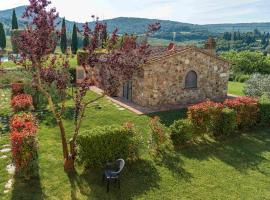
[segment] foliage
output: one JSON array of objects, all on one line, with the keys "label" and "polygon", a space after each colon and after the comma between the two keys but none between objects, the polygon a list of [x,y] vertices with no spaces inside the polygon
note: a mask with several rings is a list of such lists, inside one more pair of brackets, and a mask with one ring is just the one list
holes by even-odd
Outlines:
[{"label": "foliage", "polygon": [[72,39],[71,46],[71,50],[73,54],[76,54],[78,49],[78,44],[77,29],[76,24],[75,22],[73,26]]},{"label": "foliage", "polygon": [[264,94],[268,94],[270,98],[270,86],[269,88],[270,82],[270,75],[269,75],[253,74],[250,79],[246,82],[244,89],[244,93],[249,96],[256,97],[260,97]]},{"label": "foliage", "polygon": [[240,74],[236,74],[234,80],[238,82],[243,83],[250,79],[250,75]]},{"label": "foliage", "polygon": [[258,121],[259,113],[259,104],[257,99],[250,97],[237,97],[237,98],[225,100],[224,105],[230,108],[235,110],[237,114],[237,124],[240,129],[246,129],[254,127],[254,125],[256,125]]},{"label": "foliage", "polygon": [[30,113],[26,113],[24,112],[22,113],[13,115],[13,116],[10,121],[10,125],[11,129],[12,132],[16,132],[28,134],[35,134],[37,130],[37,125],[35,117]]},{"label": "foliage", "polygon": [[18,41],[21,36],[21,34],[23,31],[18,29],[14,29],[12,30],[11,31],[11,41],[13,53],[18,54],[16,53],[20,53],[18,51]]},{"label": "foliage", "polygon": [[78,159],[79,163],[87,167],[105,167],[106,163],[121,158],[125,160],[129,159],[133,160],[138,158],[138,147],[137,134],[132,127],[110,126],[106,126],[104,127],[98,127],[94,129],[87,131],[83,132],[82,134],[78,136],[77,142],[78,148]]},{"label": "foliage", "polygon": [[188,118],[192,123],[197,130],[198,128],[198,132],[204,133],[207,132],[212,132],[216,125],[216,124],[219,120],[221,113],[223,109],[223,105],[220,103],[218,103],[210,101],[206,101],[189,107],[188,110]]},{"label": "foliage", "polygon": [[151,155],[156,158],[161,157],[165,151],[169,148],[170,148],[170,140],[167,128],[160,122],[160,118],[156,116],[151,119],[149,123],[150,131],[150,136],[149,145],[150,155]]},{"label": "foliage", "polygon": [[24,83],[20,81],[19,81],[15,83],[12,83],[11,86],[11,90],[12,96],[17,96],[15,95],[22,94],[24,91]]},{"label": "foliage", "polygon": [[265,94],[261,96],[260,101],[260,121],[261,125],[265,126],[269,126],[270,124],[270,99],[269,95]]},{"label": "foliage", "polygon": [[2,50],[6,48],[6,37],[4,27],[2,23],[0,21],[0,47]]},{"label": "foliage", "polygon": [[214,125],[216,126],[212,126],[212,131],[215,136],[224,136],[229,135],[234,133],[237,128],[237,117],[236,113],[233,109],[225,108],[224,108],[221,113],[219,119],[218,118]]},{"label": "foliage", "polygon": [[194,139],[195,131],[195,130],[190,120],[186,119],[182,119],[174,122],[170,127],[170,136],[172,141],[175,146],[184,145],[193,140],[191,139]]},{"label": "foliage", "polygon": [[25,111],[30,110],[33,105],[33,100],[31,95],[25,94],[19,94],[15,96],[14,96],[11,101],[11,105],[13,109],[14,112]]},{"label": "foliage", "polygon": [[12,18],[12,30],[17,29],[18,29],[18,23],[16,14],[15,9],[13,9]]},{"label": "foliage", "polygon": [[244,51],[238,52],[234,51],[230,51],[222,54],[222,57],[228,60],[233,63],[232,64],[231,69],[234,74],[241,74],[250,75],[256,73],[266,74],[270,74],[270,57],[265,56],[263,53],[259,52]]},{"label": "foliage", "polygon": [[[17,175],[22,176],[26,178],[29,178],[37,175],[35,170],[37,162],[37,140],[36,136],[37,128],[37,123],[35,117],[30,113],[23,112],[23,113],[13,115],[10,121],[10,127],[11,131],[10,136],[12,147],[12,154],[16,169]],[[28,106],[32,106],[31,102],[29,97],[25,98],[24,99],[23,103],[22,100],[24,98],[20,98],[25,94],[20,94],[12,98],[12,104],[16,99],[14,98],[18,97],[18,101],[22,101],[19,103],[20,111],[26,111]],[[18,102],[16,105],[12,105],[17,107]]]},{"label": "foliage", "polygon": [[65,18],[63,18],[62,22],[61,37],[60,45],[62,53],[66,53],[67,51],[67,38],[66,31]]}]

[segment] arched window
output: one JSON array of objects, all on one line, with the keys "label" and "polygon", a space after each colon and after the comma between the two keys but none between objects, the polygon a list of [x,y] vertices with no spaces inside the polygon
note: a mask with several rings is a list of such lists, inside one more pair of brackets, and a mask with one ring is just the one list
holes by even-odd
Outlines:
[{"label": "arched window", "polygon": [[197,88],[197,75],[195,71],[189,71],[186,76],[185,79],[185,88],[189,89],[193,88]]}]

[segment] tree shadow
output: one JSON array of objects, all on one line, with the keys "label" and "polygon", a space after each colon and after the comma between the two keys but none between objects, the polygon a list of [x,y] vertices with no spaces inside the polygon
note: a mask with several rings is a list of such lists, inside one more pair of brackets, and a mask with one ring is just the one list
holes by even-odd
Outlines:
[{"label": "tree shadow", "polygon": [[28,180],[25,179],[17,175],[14,176],[14,180],[12,193],[11,198],[13,200],[41,200],[45,199],[45,195],[43,193],[40,181],[39,171],[39,167],[37,163],[36,162],[33,172],[34,176]]},{"label": "tree shadow", "polygon": [[163,124],[168,127],[169,126],[176,120],[177,120],[181,119],[186,118],[187,113],[187,109],[183,108],[181,109],[174,110],[168,111],[160,112],[148,114],[147,116],[151,117],[155,117],[156,116],[160,118],[162,124]]},{"label": "tree shadow", "polygon": [[74,173],[68,174],[72,190],[71,191],[71,199],[75,200],[79,199],[78,192],[89,199],[111,199],[109,200],[118,199],[131,199],[136,196],[144,193],[149,190],[153,188],[159,188],[159,184],[160,178],[157,170],[155,167],[153,162],[146,160],[137,160],[139,161],[129,162],[124,169],[123,173],[121,177],[121,189],[118,188],[117,184],[112,183],[110,187],[110,191],[108,194],[106,191],[106,183],[102,181],[102,174],[103,170],[94,170],[86,169],[82,174]]},{"label": "tree shadow", "polygon": [[180,158],[179,154],[176,153],[172,151],[169,150],[164,152],[163,151],[162,155],[157,158],[154,159],[157,164],[158,165],[166,168],[176,177],[180,179],[184,179],[186,181],[190,181],[191,178],[193,178],[192,174],[188,172],[182,167],[184,164],[183,160]]},{"label": "tree shadow", "polygon": [[232,138],[228,138],[224,140],[206,141],[196,144],[193,146],[186,149],[182,149],[180,154],[192,159],[203,160],[212,158],[214,159],[218,159],[227,164],[231,166],[242,173],[246,173],[250,169],[259,171],[265,174],[270,174],[270,170],[269,172],[264,171],[260,169],[260,164],[270,162],[261,153],[270,151],[270,134],[267,134],[267,131],[258,131],[253,134],[238,135]]}]

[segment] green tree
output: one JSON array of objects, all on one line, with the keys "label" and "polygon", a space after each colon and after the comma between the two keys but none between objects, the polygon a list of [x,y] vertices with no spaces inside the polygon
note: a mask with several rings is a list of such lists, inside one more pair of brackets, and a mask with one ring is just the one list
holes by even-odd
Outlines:
[{"label": "green tree", "polygon": [[65,18],[63,18],[62,25],[61,34],[61,38],[60,45],[62,53],[66,53],[67,51],[67,38],[66,29]]},{"label": "green tree", "polygon": [[6,47],[6,37],[3,24],[1,22],[0,24],[0,47],[1,49],[5,49]]},{"label": "green tree", "polygon": [[17,29],[18,29],[18,23],[16,14],[15,9],[13,9],[12,20],[12,30]]},{"label": "green tree", "polygon": [[76,23],[74,23],[73,27],[72,38],[71,49],[73,54],[76,54],[78,49],[78,43],[77,30]]},{"label": "green tree", "polygon": [[86,48],[90,43],[89,37],[85,36],[83,40],[83,48]]}]

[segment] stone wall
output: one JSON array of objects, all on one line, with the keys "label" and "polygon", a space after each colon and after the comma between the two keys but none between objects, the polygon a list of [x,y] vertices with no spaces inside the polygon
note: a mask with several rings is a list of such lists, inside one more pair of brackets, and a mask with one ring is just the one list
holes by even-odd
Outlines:
[{"label": "stone wall", "polygon": [[[181,104],[192,103],[207,99],[216,99],[225,98],[227,94],[227,90],[229,75],[229,63],[228,63],[200,51],[192,48],[174,55],[168,56],[162,60],[164,61],[148,63],[144,68],[144,73],[136,76],[133,79],[133,102],[143,106],[152,107],[174,104]],[[185,75],[192,70],[197,73],[198,81],[198,87],[194,89],[185,89]]]}]

